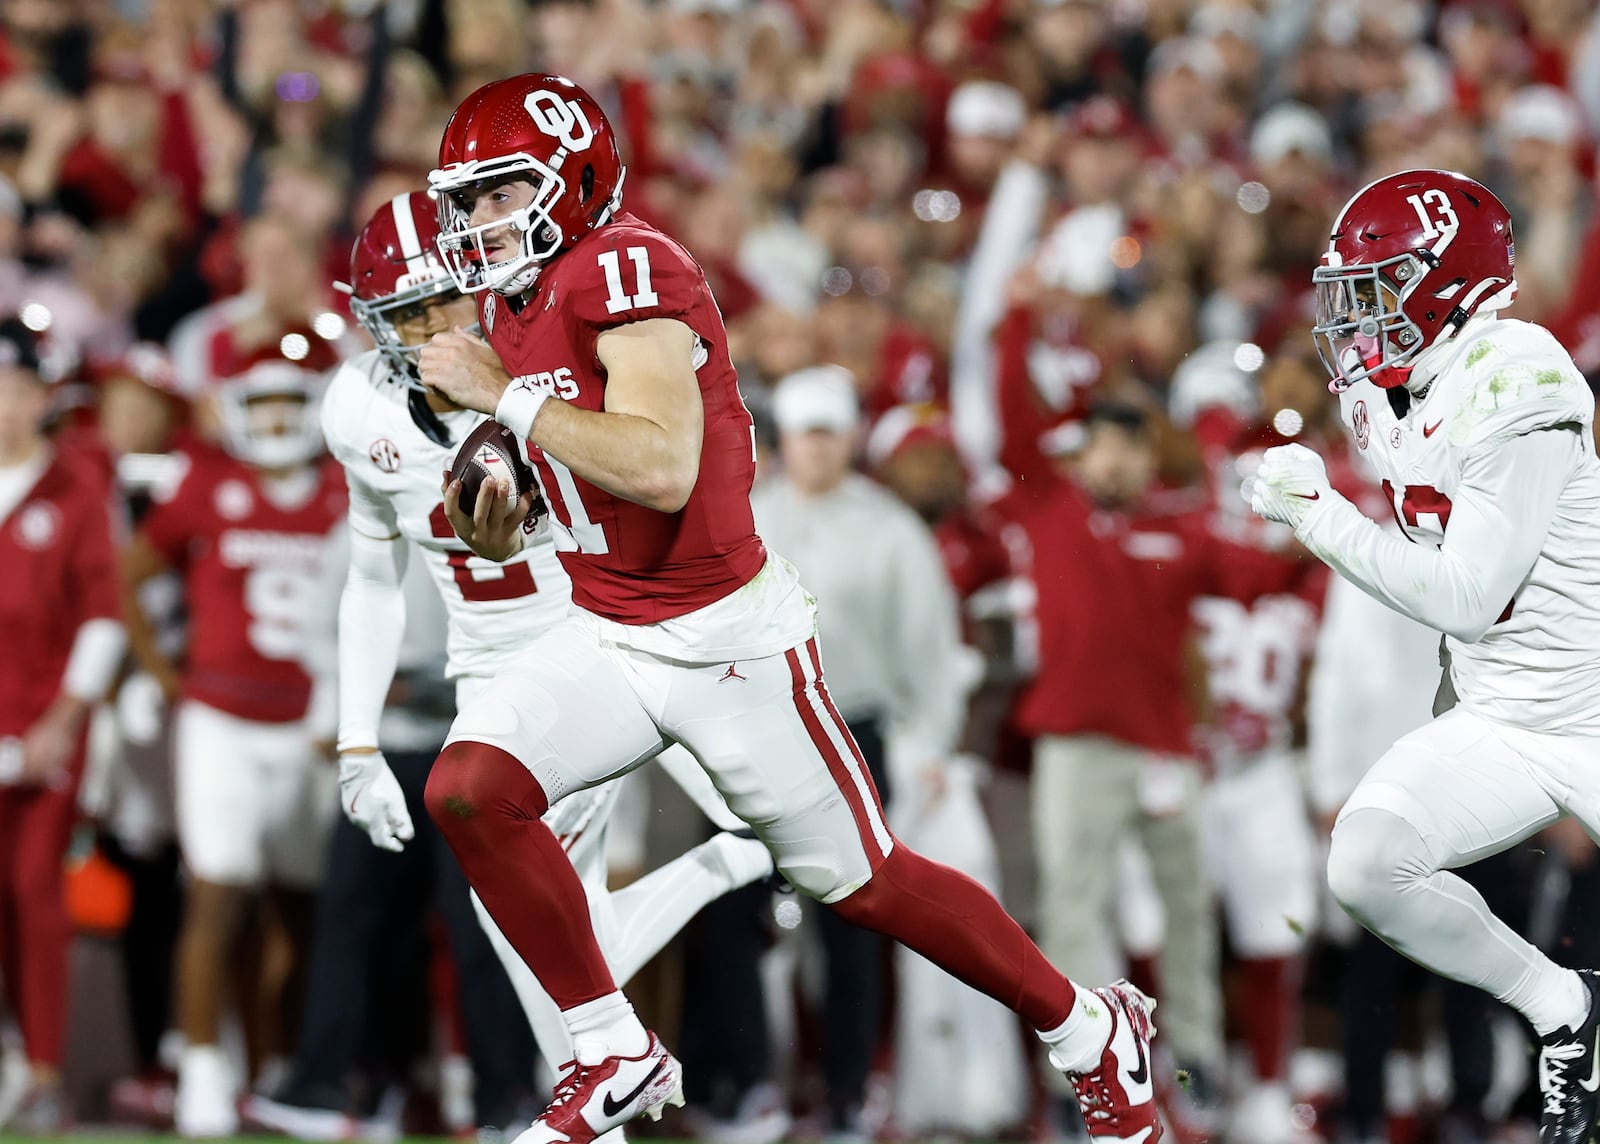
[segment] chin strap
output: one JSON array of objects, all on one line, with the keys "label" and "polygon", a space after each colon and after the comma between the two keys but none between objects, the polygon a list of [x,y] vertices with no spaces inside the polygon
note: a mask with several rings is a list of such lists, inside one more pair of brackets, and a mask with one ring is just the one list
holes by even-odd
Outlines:
[{"label": "chin strap", "polygon": [[408,407],[412,420],[423,433],[434,443],[447,448],[453,445],[454,441],[448,429],[434,411],[428,406],[425,392],[417,388],[409,388],[407,395]]}]

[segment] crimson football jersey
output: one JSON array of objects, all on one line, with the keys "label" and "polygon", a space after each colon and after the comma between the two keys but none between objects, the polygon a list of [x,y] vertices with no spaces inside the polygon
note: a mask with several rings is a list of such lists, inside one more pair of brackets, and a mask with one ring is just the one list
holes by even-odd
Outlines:
[{"label": "crimson football jersey", "polygon": [[1029,735],[1101,734],[1160,753],[1190,754],[1193,719],[1185,663],[1185,644],[1192,629],[1191,606],[1202,595],[1251,601],[1263,595],[1293,590],[1309,566],[1218,539],[1201,511],[1163,511],[1156,497],[1133,513],[1101,510],[1075,484],[1057,477],[1016,488],[995,506],[1002,515],[1025,530],[1029,578],[1034,585],[1038,650],[1037,673],[1020,695],[1016,715],[1020,729]]},{"label": "crimson football jersey", "polygon": [[606,376],[596,356],[596,340],[606,329],[655,317],[682,320],[698,337],[694,360],[704,407],[704,433],[698,479],[686,505],[676,513],[663,513],[612,495],[578,476],[558,460],[530,449],[551,518],[558,553],[572,580],[574,602],[603,618],[630,625],[650,624],[684,615],[723,599],[752,579],[766,562],[766,553],[755,531],[749,501],[755,466],[753,424],[740,394],[721,315],[698,264],[679,244],[631,214],[621,213],[612,223],[592,231],[545,268],[530,291],[511,301],[488,292],[478,296],[482,330],[516,384],[530,385],[587,410],[604,410]]},{"label": "crimson football jersey", "polygon": [[1010,580],[1015,574],[1012,555],[1002,538],[1004,523],[997,515],[982,509],[962,507],[939,522],[933,530],[948,576],[964,609],[975,595],[985,589]]},{"label": "crimson football jersey", "polygon": [[1249,599],[1206,595],[1194,601],[1193,615],[1198,627],[1213,714],[1212,761],[1221,773],[1266,753],[1290,748],[1318,630],[1327,581],[1326,567],[1301,565],[1285,548],[1288,529],[1251,514],[1240,491],[1242,475],[1253,471],[1265,449],[1289,442],[1269,428],[1236,428],[1232,439],[1216,446],[1208,455],[1213,503],[1209,518],[1211,530],[1223,541],[1261,550],[1263,558],[1283,560],[1286,574],[1298,568],[1302,574],[1290,590]]},{"label": "crimson football jersey", "polygon": [[5,652],[0,657],[0,736],[22,735],[58,695],[78,628],[89,619],[120,618],[108,492],[95,473],[83,471],[56,457],[12,512],[0,521],[0,568],[5,569],[5,591],[0,593],[0,624]]},{"label": "crimson football jersey", "polygon": [[308,639],[306,626],[327,555],[329,534],[345,515],[346,495],[341,468],[330,459],[315,469],[313,490],[289,508],[274,504],[255,469],[219,451],[205,450],[190,455],[186,474],[168,496],[154,505],[140,526],[140,533],[182,575],[189,622],[183,684],[185,695],[237,717],[262,722],[288,722],[305,716],[312,682],[302,664]]}]

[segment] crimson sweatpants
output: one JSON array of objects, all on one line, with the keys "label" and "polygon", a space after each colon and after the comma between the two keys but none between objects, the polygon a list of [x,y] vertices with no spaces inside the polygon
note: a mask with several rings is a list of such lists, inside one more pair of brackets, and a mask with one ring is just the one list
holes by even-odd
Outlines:
[{"label": "crimson sweatpants", "polygon": [[63,892],[63,865],[76,815],[75,790],[59,791],[33,787],[0,787],[0,971],[8,1000],[18,1017],[27,1057],[33,1064],[58,1067],[62,1063],[68,1004],[68,958],[71,929]]}]

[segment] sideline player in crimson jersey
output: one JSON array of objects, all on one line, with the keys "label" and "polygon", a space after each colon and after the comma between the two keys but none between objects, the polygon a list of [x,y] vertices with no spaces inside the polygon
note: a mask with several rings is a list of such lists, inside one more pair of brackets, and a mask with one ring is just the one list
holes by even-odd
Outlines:
[{"label": "sideline player in crimson jersey", "polygon": [[4,655],[0,657],[0,991],[18,1018],[28,1065],[25,1090],[11,1107],[0,1111],[0,1127],[27,1135],[53,1135],[63,1127],[65,1111],[61,1079],[67,1022],[71,925],[62,891],[64,860],[75,821],[88,714],[114,678],[125,646],[115,589],[115,560],[107,490],[99,475],[53,447],[43,431],[51,397],[32,334],[16,318],[0,322],[0,563],[7,585],[0,597],[0,632],[4,632]]},{"label": "sideline player in crimson jersey", "polygon": [[[230,1135],[238,1128],[234,1098],[239,1084],[219,1042],[220,1016],[234,945],[254,890],[272,889],[275,914],[300,949],[309,934],[312,901],[336,804],[332,770],[317,756],[306,721],[313,684],[302,664],[308,638],[303,627],[312,593],[321,575],[330,533],[344,516],[346,496],[338,465],[322,459],[316,412],[320,378],[280,359],[261,363],[219,387],[217,395],[227,449],[197,448],[187,457],[187,471],[144,518],[124,558],[123,580],[131,644],[143,667],[177,700],[174,739],[177,826],[189,882],[178,956],[179,1024],[187,1042],[180,1064],[175,1120],[179,1133],[194,1136]],[[139,585],[170,567],[181,571],[189,619],[187,648],[181,668],[164,656],[134,597]],[[291,1047],[273,1043],[281,998],[262,999],[269,1053]]]},{"label": "sideline player in crimson jersey", "polygon": [[[1297,731],[1327,583],[1327,569],[1311,565],[1293,591],[1276,592],[1251,600],[1203,596],[1192,605],[1207,672],[1210,714],[1202,731],[1212,772],[1206,793],[1206,836],[1209,864],[1221,898],[1244,1001],[1232,1013],[1253,1066],[1250,1083],[1234,1101],[1227,1138],[1239,1144],[1276,1144],[1296,1138],[1287,1066],[1299,1020],[1302,953],[1318,899],[1317,841],[1303,782]],[[1207,451],[1211,530],[1224,539],[1280,555],[1285,564],[1300,562],[1287,529],[1252,516],[1239,497],[1241,475],[1258,465],[1265,449],[1294,439],[1315,447],[1348,472],[1342,434],[1326,407],[1324,385],[1309,345],[1280,348],[1260,374],[1258,391],[1232,362],[1232,346],[1219,360],[1181,368],[1174,383],[1174,404],[1185,397],[1214,443]],[[1249,399],[1247,408],[1234,409],[1235,395]]]},{"label": "sideline player in crimson jersey", "polygon": [[[462,289],[479,292],[484,342],[462,330],[436,336],[420,353],[421,379],[459,404],[488,412],[529,442],[577,607],[572,617],[534,643],[529,657],[463,710],[428,782],[428,807],[496,921],[562,1010],[578,1050],[550,1105],[521,1142],[582,1141],[681,1098],[680,1068],[616,988],[589,926],[582,888],[541,816],[558,799],[626,772],[675,741],[694,753],[738,815],[753,826],[790,882],[855,922],[886,933],[1021,1013],[1041,1032],[1056,1066],[1071,1073],[1094,1136],[1150,1144],[1161,1136],[1151,1097],[1148,1000],[1123,983],[1093,992],[1074,988],[979,885],[908,850],[891,836],[870,779],[823,683],[812,601],[785,560],[767,552],[752,527],[753,438],[717,306],[693,257],[667,236],[620,209],[623,173],[614,133],[597,103],[568,79],[535,73],[492,83],[469,95],[448,124],[431,184],[441,197],[441,251]],[[494,485],[480,491],[472,518],[461,513],[454,483],[444,496],[451,523],[479,554],[505,560],[519,549],[528,501],[510,504]]]},{"label": "sideline player in crimson jersey", "polygon": [[[378,745],[378,724],[396,669],[406,618],[402,581],[412,545],[428,567],[448,613],[448,674],[456,681],[459,707],[467,706],[537,638],[567,618],[572,588],[548,535],[536,535],[512,560],[499,564],[471,555],[445,518],[437,477],[449,467],[456,447],[483,419],[424,389],[416,375],[416,351],[432,335],[473,320],[474,302],[460,293],[439,259],[437,209],[429,195],[417,191],[384,204],[358,237],[351,259],[352,309],[379,347],[341,365],[322,402],[322,429],[332,455],[344,466],[350,497],[350,573],[341,597],[339,638],[340,778],[345,812],[381,848],[398,851],[414,834],[407,798]],[[620,784],[611,783],[574,794],[552,809],[546,819],[584,883],[602,948],[618,980],[627,981],[708,902],[772,872],[771,858],[760,842],[723,833],[612,894],[607,887],[606,835]],[[573,1045],[557,1008],[486,914],[479,918],[500,954],[547,1060],[558,1066],[573,1056]],[[662,753],[660,763],[723,830],[742,828],[691,756],[678,746]],[[288,1129],[300,1109],[258,1099],[251,1104],[259,1120]]]},{"label": "sideline player in crimson jersey", "polygon": [[1251,489],[1255,512],[1292,526],[1305,546],[1372,597],[1444,634],[1455,707],[1400,740],[1372,767],[1340,812],[1329,851],[1328,883],[1346,910],[1399,951],[1448,978],[1479,986],[1522,1013],[1540,1035],[1541,1144],[1583,1144],[1590,1139],[1600,1098],[1600,975],[1560,967],[1492,914],[1480,894],[1451,870],[1504,849],[1567,814],[1600,834],[1600,479],[1592,432],[1595,398],[1556,338],[1538,326],[1497,317],[1516,293],[1511,216],[1489,189],[1453,171],[1412,170],[1378,180],[1353,196],[1333,223],[1329,247],[1313,276],[1318,292],[1317,343],[1355,446],[1379,474],[1406,539],[1386,534],[1331,486],[1318,455],[1296,444],[1268,450]]}]

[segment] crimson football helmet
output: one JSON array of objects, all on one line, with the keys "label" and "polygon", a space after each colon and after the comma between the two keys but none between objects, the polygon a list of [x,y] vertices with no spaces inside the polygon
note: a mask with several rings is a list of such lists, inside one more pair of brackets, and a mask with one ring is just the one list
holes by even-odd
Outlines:
[{"label": "crimson football helmet", "polygon": [[369,334],[399,376],[412,388],[422,388],[415,361],[422,346],[403,343],[395,323],[435,298],[460,295],[454,280],[442,264],[436,243],[439,236],[438,209],[431,194],[419,191],[398,195],[378,209],[359,234],[351,252],[349,293],[352,313]]},{"label": "crimson football helmet", "polygon": [[1403,384],[1421,353],[1452,338],[1474,314],[1501,309],[1515,299],[1514,248],[1509,211],[1489,189],[1459,173],[1439,170],[1412,170],[1383,178],[1362,189],[1347,203],[1334,222],[1329,247],[1312,275],[1316,291],[1316,326],[1312,332],[1335,393],[1364,378],[1385,389]]},{"label": "crimson football helmet", "polygon": [[395,323],[435,300],[461,296],[455,281],[442,263],[438,243],[439,233],[438,208],[431,194],[419,191],[396,196],[377,210],[358,236],[351,252],[350,284],[335,284],[349,293],[351,311],[382,352],[394,375],[408,387],[408,407],[414,423],[432,440],[447,447],[453,443],[451,435],[438,415],[429,407],[416,362],[422,346],[404,343]]},{"label": "crimson football helmet", "polygon": [[[467,293],[490,289],[505,296],[521,293],[531,286],[542,264],[612,217],[619,207],[625,174],[615,133],[597,101],[574,82],[557,75],[530,73],[492,82],[476,90],[460,104],[447,125],[440,146],[439,167],[429,174],[429,186],[439,195],[440,252],[458,287]],[[471,218],[477,191],[512,180],[527,181],[534,190],[531,204],[475,226]],[[517,252],[491,261],[487,239],[508,228],[517,241]]]}]

